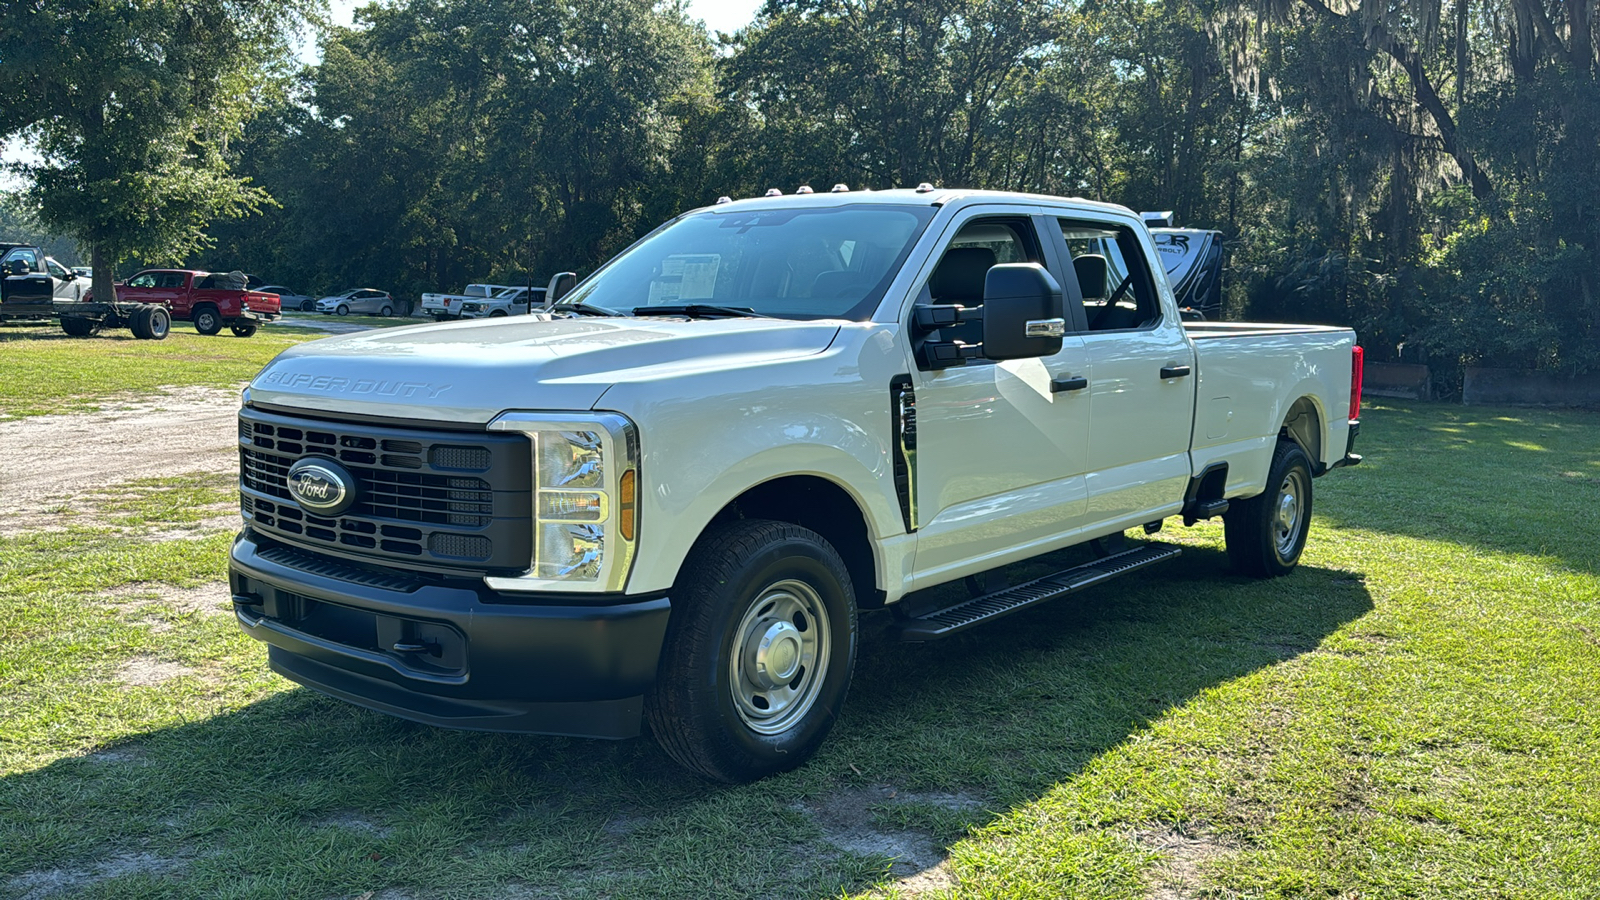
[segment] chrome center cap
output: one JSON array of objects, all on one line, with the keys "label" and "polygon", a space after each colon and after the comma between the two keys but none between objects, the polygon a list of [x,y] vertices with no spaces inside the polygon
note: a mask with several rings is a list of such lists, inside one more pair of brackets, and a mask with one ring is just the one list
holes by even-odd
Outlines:
[{"label": "chrome center cap", "polygon": [[1289,494],[1285,494],[1280,498],[1279,507],[1277,515],[1279,527],[1287,531],[1296,523],[1298,507],[1297,498]]},{"label": "chrome center cap", "polygon": [[794,625],[786,621],[769,623],[756,645],[753,660],[752,680],[769,690],[792,681],[800,668],[803,647],[801,633]]}]

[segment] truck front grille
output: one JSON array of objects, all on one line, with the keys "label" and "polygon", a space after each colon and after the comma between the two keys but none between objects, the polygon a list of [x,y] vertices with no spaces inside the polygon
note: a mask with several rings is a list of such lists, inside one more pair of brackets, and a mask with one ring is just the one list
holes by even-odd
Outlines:
[{"label": "truck front grille", "polygon": [[[431,431],[375,425],[325,422],[246,409],[240,413],[241,509],[245,519],[260,531],[298,545],[352,557],[481,570],[524,570],[531,556],[531,449],[525,436]],[[327,517],[299,507],[287,488],[288,468],[306,455],[340,461],[358,479],[356,503],[336,517]]]}]

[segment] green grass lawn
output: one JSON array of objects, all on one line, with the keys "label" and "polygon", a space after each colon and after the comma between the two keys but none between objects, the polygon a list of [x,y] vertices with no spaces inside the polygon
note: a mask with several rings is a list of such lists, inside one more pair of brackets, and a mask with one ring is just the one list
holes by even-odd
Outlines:
[{"label": "green grass lawn", "polygon": [[1361,445],[1368,462],[1318,480],[1312,544],[1293,576],[1261,583],[1228,573],[1219,525],[1168,528],[1154,539],[1181,542],[1185,555],[1163,566],[936,644],[899,646],[876,639],[882,617],[866,616],[862,659],[841,721],[817,758],[799,771],[740,788],[706,785],[678,771],[648,740],[605,742],[449,732],[406,723],[323,698],[267,673],[264,650],[232,625],[221,586],[229,534],[170,539],[226,494],[226,475],[143,483],[93,528],[0,540],[0,896],[179,897],[836,897],[840,895],[1132,898],[1597,897],[1600,889],[1600,588],[1592,511],[1600,507],[1600,414],[1391,405],[1367,409]]},{"label": "green grass lawn", "polygon": [[[227,387],[244,383],[283,349],[306,340],[330,336],[323,331],[296,325],[294,316],[267,325],[249,338],[234,337],[228,329],[210,338],[196,334],[188,323],[176,323],[166,340],[139,341],[127,330],[112,330],[87,338],[70,338],[54,323],[0,325],[0,416],[0,421],[42,414],[93,411],[110,397],[126,398],[176,385]],[[319,317],[371,327],[423,324],[422,320],[368,317]]]}]

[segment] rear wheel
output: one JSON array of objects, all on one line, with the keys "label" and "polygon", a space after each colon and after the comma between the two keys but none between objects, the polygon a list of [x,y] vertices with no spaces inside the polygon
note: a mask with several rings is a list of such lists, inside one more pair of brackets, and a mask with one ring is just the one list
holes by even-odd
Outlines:
[{"label": "rear wheel", "polygon": [[824,740],[844,703],[856,657],[856,608],[849,574],[835,549],[820,535],[795,525],[764,520],[742,520],[713,528],[702,537],[686,562],[677,588],[657,680],[646,699],[646,714],[658,742],[677,762],[705,777],[729,783],[750,781],[803,764]]},{"label": "rear wheel", "polygon": [[63,331],[69,336],[78,338],[91,336],[97,328],[98,323],[88,318],[72,316],[74,317],[64,317],[60,320]]},{"label": "rear wheel", "polygon": [[253,323],[236,323],[231,326],[232,333],[236,336],[246,338],[253,336],[258,331],[258,326]]},{"label": "rear wheel", "polygon": [[146,338],[153,340],[164,340],[170,332],[171,324],[171,314],[165,307],[156,306],[149,309],[146,315]]},{"label": "rear wheel", "polygon": [[192,314],[192,320],[196,330],[199,334],[209,336],[218,334],[223,326],[223,320],[215,307],[207,306],[196,309]]},{"label": "rear wheel", "polygon": [[380,309],[379,314],[380,317],[389,317],[392,313],[392,307],[385,305]]},{"label": "rear wheel", "polygon": [[129,328],[136,339],[145,340],[150,338],[150,313],[153,307],[143,306],[133,311],[129,319]]},{"label": "rear wheel", "polygon": [[1224,516],[1226,548],[1233,565],[1241,573],[1258,577],[1274,577],[1286,574],[1296,566],[1307,541],[1312,511],[1313,491],[1309,458],[1297,443],[1285,440],[1278,442],[1269,471],[1266,490],[1252,498],[1233,501]]},{"label": "rear wheel", "polygon": [[315,301],[309,298],[301,303],[300,308],[301,312],[311,312],[315,311]]}]

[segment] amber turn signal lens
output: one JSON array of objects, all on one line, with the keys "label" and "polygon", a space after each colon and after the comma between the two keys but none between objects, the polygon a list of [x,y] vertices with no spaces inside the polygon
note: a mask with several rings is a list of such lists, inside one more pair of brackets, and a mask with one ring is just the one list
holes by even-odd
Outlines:
[{"label": "amber turn signal lens", "polygon": [[619,530],[624,540],[633,541],[635,534],[635,497],[636,475],[635,470],[630,469],[622,475],[619,486]]}]

